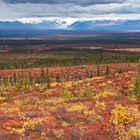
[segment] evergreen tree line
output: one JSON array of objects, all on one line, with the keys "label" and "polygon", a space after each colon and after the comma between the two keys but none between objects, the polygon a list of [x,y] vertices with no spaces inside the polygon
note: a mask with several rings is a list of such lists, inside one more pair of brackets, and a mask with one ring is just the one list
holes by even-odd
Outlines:
[{"label": "evergreen tree line", "polygon": [[137,63],[140,57],[140,56],[134,55],[110,55],[104,54],[104,55],[100,53],[99,54],[93,53],[88,53],[86,52],[84,56],[73,56],[69,57],[65,56],[61,57],[46,57],[40,58],[42,57],[36,58],[27,58],[27,60],[25,55],[25,58],[21,58],[13,59],[12,58],[0,59],[0,70],[9,69],[18,69],[31,68],[38,67],[38,68],[42,66],[48,67],[53,66],[75,66],[80,65],[97,64],[106,64],[123,63]]},{"label": "evergreen tree line", "polygon": [[[28,73],[24,73],[24,71],[23,71],[16,73],[13,74],[8,76],[5,75],[5,76],[0,75],[0,87],[1,85],[5,86],[5,87],[10,85],[15,86],[19,88],[23,87],[23,86],[25,87],[36,84],[47,84],[50,89],[51,83],[52,82],[57,82],[59,83],[63,81],[68,81],[72,80],[71,77],[70,73],[67,73],[66,77],[64,78],[66,79],[62,79],[61,75],[57,73],[55,78],[52,78],[48,70],[43,67],[41,67],[40,71],[40,75],[34,76],[30,70]],[[110,70],[109,66],[107,66],[105,71],[104,74],[101,70],[99,64],[97,67],[96,73],[95,75],[92,71],[88,70],[84,71],[86,72],[86,77],[88,78],[92,78],[95,76],[93,75],[98,76],[104,75],[109,76],[110,74]],[[77,76],[77,80],[81,80],[83,79],[82,75],[78,74],[78,71],[76,75]]]}]

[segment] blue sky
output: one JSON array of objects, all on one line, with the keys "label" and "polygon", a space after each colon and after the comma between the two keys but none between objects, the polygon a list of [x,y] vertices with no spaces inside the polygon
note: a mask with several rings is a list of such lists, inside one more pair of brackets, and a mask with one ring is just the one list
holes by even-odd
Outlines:
[{"label": "blue sky", "polygon": [[44,20],[52,20],[56,19],[56,18],[60,20],[64,19],[69,22],[72,22],[78,19],[87,20],[92,19],[96,19],[100,20],[105,19],[111,19],[115,20],[120,19],[140,19],[140,0],[0,0],[0,20],[18,20],[24,22],[40,22]]}]

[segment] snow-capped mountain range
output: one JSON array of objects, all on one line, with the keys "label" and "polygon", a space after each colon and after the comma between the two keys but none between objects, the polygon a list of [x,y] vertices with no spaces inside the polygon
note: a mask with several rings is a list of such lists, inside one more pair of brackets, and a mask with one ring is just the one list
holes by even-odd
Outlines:
[{"label": "snow-capped mountain range", "polygon": [[27,23],[19,21],[0,21],[0,29],[49,29],[60,30],[68,30],[93,31],[139,31],[140,29],[140,20],[80,20],[74,21],[71,23],[66,22],[68,21],[62,20],[47,20],[49,21],[44,21],[37,23]]}]

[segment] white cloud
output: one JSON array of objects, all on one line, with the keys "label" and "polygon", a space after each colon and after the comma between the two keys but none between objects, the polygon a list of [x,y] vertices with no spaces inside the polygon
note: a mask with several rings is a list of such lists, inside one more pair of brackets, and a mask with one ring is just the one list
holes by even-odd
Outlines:
[{"label": "white cloud", "polygon": [[[16,4],[5,3],[1,0],[0,1],[0,20],[18,20],[24,22],[32,22],[30,23],[37,22],[41,22],[47,20],[52,20],[59,19],[60,21],[65,20],[69,23],[73,22],[78,19],[82,20],[91,19],[111,19],[115,20],[120,19],[140,19],[140,0],[119,0],[119,4],[114,0],[113,4],[113,0],[110,0],[110,4],[108,0],[101,0],[99,4],[99,0],[93,3],[94,2],[90,0],[87,5],[87,0],[79,0],[74,2],[74,0],[69,0],[69,3],[65,2],[62,0],[52,0],[56,2],[58,1],[58,3],[48,4],[46,2],[49,0],[45,0],[43,1],[47,1],[43,3],[14,3]],[[85,6],[82,4],[85,3]],[[24,1],[26,0],[21,0]]]}]

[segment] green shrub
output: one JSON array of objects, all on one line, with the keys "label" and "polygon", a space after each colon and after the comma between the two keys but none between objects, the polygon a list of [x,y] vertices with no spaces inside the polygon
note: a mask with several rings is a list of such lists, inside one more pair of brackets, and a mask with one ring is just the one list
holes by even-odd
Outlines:
[{"label": "green shrub", "polygon": [[136,97],[140,97],[140,59],[139,61],[137,70],[137,74],[134,82],[134,86],[132,91],[131,91],[130,95]]},{"label": "green shrub", "polygon": [[110,75],[110,67],[108,65],[106,68],[105,75],[108,76]]}]

